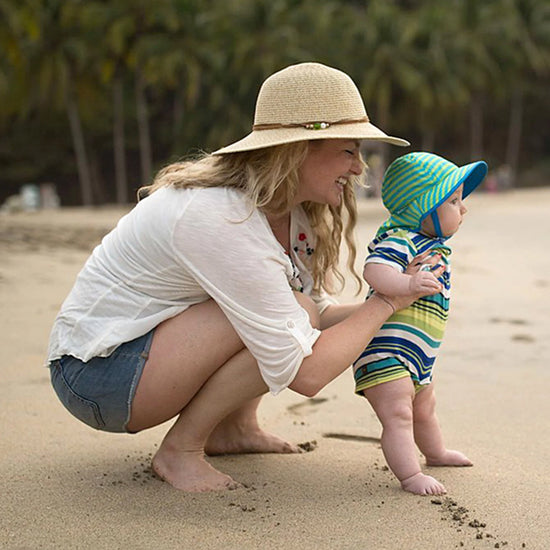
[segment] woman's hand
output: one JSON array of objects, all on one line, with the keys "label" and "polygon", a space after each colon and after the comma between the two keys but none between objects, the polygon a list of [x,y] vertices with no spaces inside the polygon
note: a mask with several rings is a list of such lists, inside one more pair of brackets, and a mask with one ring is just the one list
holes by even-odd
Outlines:
[{"label": "woman's hand", "polygon": [[415,257],[407,267],[405,273],[409,275],[413,275],[417,273],[423,269],[428,267],[435,268],[441,258],[441,254],[436,252],[431,251],[427,251]]},{"label": "woman's hand", "polygon": [[425,266],[427,267],[422,267],[415,273],[410,276],[409,283],[409,290],[411,295],[428,295],[431,293],[438,293],[441,289],[441,284],[433,273],[431,266]]},{"label": "woman's hand", "polygon": [[394,307],[395,311],[408,307],[420,297],[436,294],[442,290],[442,285],[438,279],[444,271],[445,266],[438,263],[442,255],[428,251],[414,258],[404,272],[411,276],[409,286],[410,294],[402,296],[394,296],[384,295],[377,293],[380,297]]}]

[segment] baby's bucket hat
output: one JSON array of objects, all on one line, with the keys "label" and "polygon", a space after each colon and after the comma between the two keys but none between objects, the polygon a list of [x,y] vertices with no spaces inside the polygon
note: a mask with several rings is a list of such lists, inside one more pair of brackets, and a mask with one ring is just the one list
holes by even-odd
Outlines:
[{"label": "baby's bucket hat", "polygon": [[409,146],[409,142],[400,138],[389,136],[370,122],[360,94],[354,82],[346,73],[319,63],[308,62],[289,66],[273,74],[265,80],[260,89],[256,103],[254,123],[251,133],[242,139],[214,152],[215,155],[253,150],[288,143],[307,140],[344,138],[361,140],[365,139],[382,141],[401,146]]},{"label": "baby's bucket hat", "polygon": [[467,197],[485,178],[488,168],[484,161],[478,161],[459,167],[451,162],[437,155],[423,152],[413,152],[400,157],[391,163],[385,173],[382,188],[382,198],[384,205],[390,213],[390,218],[379,228],[379,234],[390,229],[403,228],[418,231],[424,218],[431,214],[439,237],[443,237],[439,228],[439,222],[435,210],[463,183],[463,198]]}]

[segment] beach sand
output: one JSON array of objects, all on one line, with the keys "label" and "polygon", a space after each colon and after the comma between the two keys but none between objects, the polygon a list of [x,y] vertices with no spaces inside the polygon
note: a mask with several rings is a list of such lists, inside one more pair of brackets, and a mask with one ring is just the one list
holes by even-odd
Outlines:
[{"label": "beach sand", "polygon": [[[476,193],[467,199],[468,215],[459,233],[453,239],[453,296],[450,320],[436,367],[438,412],[447,445],[467,453],[475,467],[426,469],[445,484],[449,494],[443,497],[421,497],[403,492],[385,464],[379,442],[380,426],[367,402],[353,394],[352,372],[347,372],[310,400],[288,390],[276,397],[265,396],[259,413],[266,428],[311,450],[298,455],[253,455],[210,458],[212,463],[246,485],[243,489],[193,495],[179,492],[150,475],[149,462],[169,424],[134,435],[99,433],[73,419],[56,400],[43,365],[50,327],[58,309],[92,247],[126,210],[120,208],[72,209],[0,215],[0,280],[1,326],[0,369],[0,547],[8,549],[63,548],[212,549],[396,549],[509,548],[546,549],[550,547],[550,398],[550,247],[550,188],[495,194]],[[357,236],[360,266],[364,247],[385,215],[378,201],[362,201]],[[352,284],[341,299],[359,301]]]}]

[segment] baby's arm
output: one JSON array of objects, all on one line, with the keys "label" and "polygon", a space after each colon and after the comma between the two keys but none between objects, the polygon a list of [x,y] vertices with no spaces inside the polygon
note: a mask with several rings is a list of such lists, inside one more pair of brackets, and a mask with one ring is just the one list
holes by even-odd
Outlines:
[{"label": "baby's arm", "polygon": [[365,265],[363,276],[366,282],[376,291],[382,294],[390,296],[402,296],[414,294],[431,293],[439,291],[441,287],[441,283],[436,278],[431,271],[420,270],[412,274],[405,272],[400,272],[398,269],[385,264],[369,262]]}]

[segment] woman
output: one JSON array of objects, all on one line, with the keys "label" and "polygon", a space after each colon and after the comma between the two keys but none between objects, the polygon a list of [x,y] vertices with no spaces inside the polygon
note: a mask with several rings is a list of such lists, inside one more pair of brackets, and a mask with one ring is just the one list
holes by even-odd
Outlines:
[{"label": "woman", "polygon": [[[339,277],[337,266],[342,232],[350,249],[350,266],[356,254],[351,235],[356,213],[353,187],[364,168],[359,151],[360,139],[380,140],[407,146],[406,141],[388,136],[369,122],[358,89],[345,73],[316,63],[301,63],[277,72],[264,82],[258,96],[253,131],[242,140],[193,162],[174,163],[161,171],[142,199],[93,252],[80,273],[55,322],[48,355],[53,385],[65,407],[76,417],[99,430],[137,432],[177,417],[152,461],[155,472],[179,490],[202,491],[235,487],[237,482],[210,466],[203,455],[233,452],[297,452],[298,448],[260,429],[255,414],[261,395],[270,390],[274,395],[286,387],[310,397],[347,369],[392,312],[411,303],[417,296],[398,298],[377,294],[359,305],[338,305],[329,296],[333,276]],[[345,230],[342,212],[344,206],[349,215]]]}]

